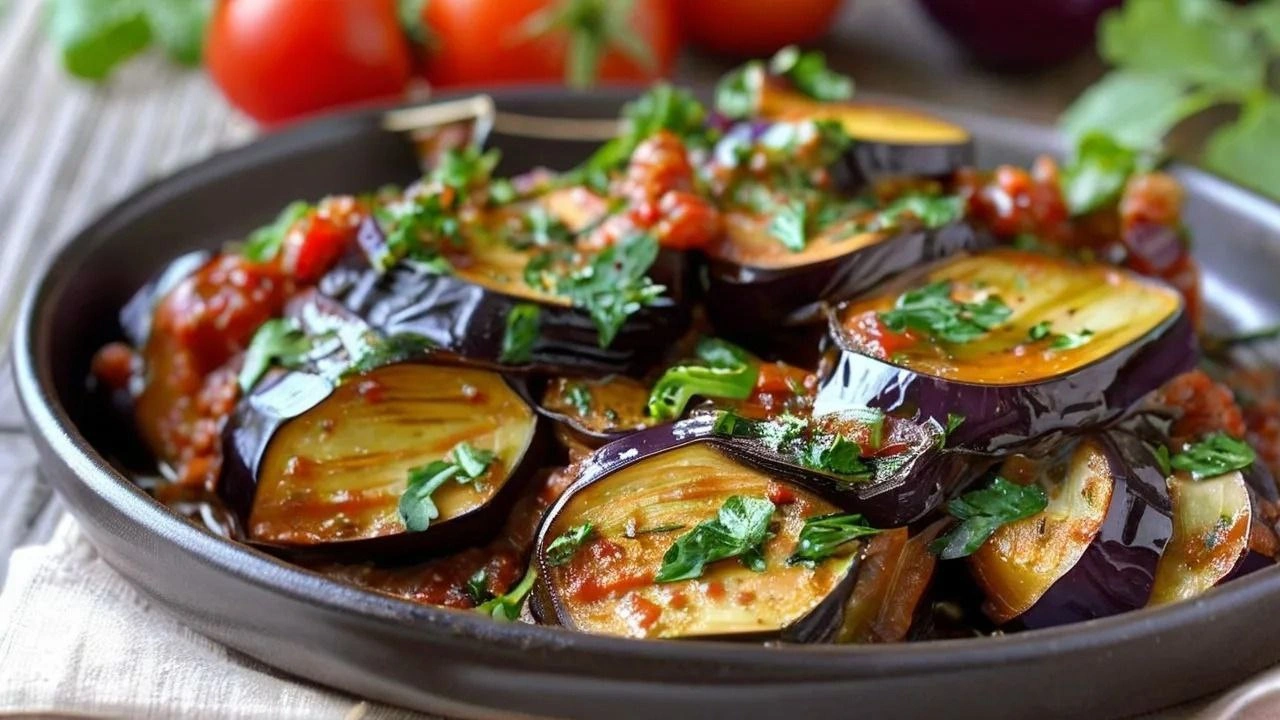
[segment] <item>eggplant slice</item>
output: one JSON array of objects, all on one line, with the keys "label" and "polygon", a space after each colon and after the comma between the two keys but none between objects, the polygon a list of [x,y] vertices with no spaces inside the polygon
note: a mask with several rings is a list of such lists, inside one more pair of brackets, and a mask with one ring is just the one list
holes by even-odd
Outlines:
[{"label": "eggplant slice", "polygon": [[899,176],[943,177],[975,163],[975,152],[971,136],[965,128],[940,118],[919,111],[893,106],[859,103],[819,102],[781,86],[776,82],[764,82],[759,95],[759,114],[762,119],[791,121],[806,119],[838,121],[854,142],[844,157],[853,189],[862,188],[874,180]]},{"label": "eggplant slice", "polygon": [[[539,419],[529,404],[501,375],[483,370],[437,363],[411,362],[383,366],[334,385],[323,376],[302,372],[283,373],[264,382],[243,402],[225,432],[226,466],[218,489],[230,506],[241,515],[248,542],[282,552],[321,556],[402,556],[412,553],[438,553],[486,539],[498,530],[519,488],[541,462],[538,453]],[[468,482],[445,482],[429,497],[440,513],[423,532],[409,532],[397,509],[413,469],[446,459],[463,443],[496,456],[479,477]]]},{"label": "eggplant slice", "polygon": [[[829,310],[830,332],[841,352],[837,367],[816,398],[815,413],[867,407],[957,426],[948,443],[970,450],[987,453],[1026,452],[1038,454],[1063,434],[1102,425],[1122,415],[1148,393],[1197,363],[1195,338],[1179,294],[1171,288],[1112,266],[1074,262],[1036,253],[1002,249],[953,258],[890,282],[866,296]],[[885,330],[885,312],[903,308],[903,297],[946,284],[952,297],[981,302],[997,299],[1009,312],[997,324],[965,342],[946,342],[911,328],[903,335]]]},{"label": "eggplant slice", "polygon": [[1227,577],[1244,559],[1248,553],[1252,516],[1252,503],[1248,487],[1240,471],[1233,471],[1220,476],[1196,480],[1184,473],[1176,473],[1168,480],[1173,509],[1173,533],[1157,566],[1150,604],[1159,605],[1192,598],[1205,592]]},{"label": "eggplant slice", "polygon": [[[536,544],[542,609],[554,615],[543,619],[585,632],[632,637],[774,639],[807,643],[831,638],[838,627],[842,606],[856,579],[858,543],[847,543],[842,552],[809,566],[788,563],[806,519],[836,512],[838,507],[811,491],[741,461],[710,443],[692,443],[650,455],[602,475],[588,472],[570,488],[545,519]],[[770,535],[762,545],[763,570],[751,570],[735,558],[708,563],[700,577],[664,583],[654,580],[673,544],[701,523],[716,518],[718,510],[734,495],[774,503]],[[585,536],[567,558],[548,551],[556,539],[585,526]]]},{"label": "eggplant slice", "polygon": [[793,253],[779,246],[777,240],[768,236],[767,225],[754,218],[735,219],[732,215],[725,221],[735,252],[708,257],[705,302],[708,315],[718,332],[735,339],[760,337],[763,330],[822,322],[821,304],[836,303],[860,295],[901,272],[964,251],[981,249],[993,244],[989,235],[962,221],[931,229],[916,225],[889,232],[853,233],[847,225],[837,225],[809,240],[804,251]]},{"label": "eggplant slice", "polygon": [[650,391],[648,387],[637,380],[624,376],[610,376],[598,379],[560,377],[550,380],[543,389],[540,409],[544,414],[568,430],[573,438],[592,448],[620,438],[630,433],[650,427],[657,422],[646,413]]}]

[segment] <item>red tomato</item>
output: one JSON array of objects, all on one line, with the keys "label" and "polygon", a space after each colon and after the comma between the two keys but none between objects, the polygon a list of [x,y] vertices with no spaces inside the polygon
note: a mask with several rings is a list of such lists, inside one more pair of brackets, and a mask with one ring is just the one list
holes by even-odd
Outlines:
[{"label": "red tomato", "polygon": [[400,95],[411,77],[413,55],[399,24],[393,0],[220,0],[211,21],[206,46],[206,61],[212,78],[232,104],[262,123],[270,124],[333,107]]},{"label": "red tomato", "polygon": [[679,0],[681,26],[692,43],[713,52],[734,56],[766,56],[787,45],[811,41],[823,35],[830,26],[842,0],[788,0],[784,2],[757,0]]},{"label": "red tomato", "polygon": [[[607,0],[429,0],[423,18],[433,38],[425,58],[426,76],[435,86],[465,86],[564,81],[570,60],[569,43],[572,33],[567,27],[557,26],[532,35],[529,26],[541,16],[578,9],[608,12],[610,7],[620,7]],[[678,20],[671,0],[637,0],[622,25],[626,32],[623,42],[604,38],[608,47],[601,60],[596,79],[615,82],[644,82],[670,73],[679,45]],[[653,63],[648,67],[628,55],[624,42],[637,42],[648,48]]]}]

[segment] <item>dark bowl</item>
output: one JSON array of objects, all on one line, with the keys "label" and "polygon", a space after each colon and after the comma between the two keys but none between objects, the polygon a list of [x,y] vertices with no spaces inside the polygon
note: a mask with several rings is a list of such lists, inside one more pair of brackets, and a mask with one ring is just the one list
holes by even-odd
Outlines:
[{"label": "dark bowl", "polygon": [[[1280,646],[1265,628],[1280,612],[1280,567],[1258,572],[1189,602],[1065,627],[1000,637],[884,646],[766,647],[748,644],[621,640],[529,625],[496,623],[473,613],[422,606],[339,583],[204,531],[158,504],[106,460],[119,440],[84,390],[89,361],[99,344],[121,336],[115,313],[132,291],[177,254],[235,237],[268,220],[289,200],[409,180],[416,169],[403,139],[379,130],[380,113],[371,111],[309,123],[209,160],[142,189],[89,224],[50,262],[26,298],[14,344],[16,382],[42,457],[42,467],[105,560],[154,601],[200,632],[292,674],[394,704],[456,716],[711,717],[847,716],[851,710],[877,717],[1102,717],[1151,710],[1219,690],[1279,660]],[[1203,239],[1199,255],[1208,268],[1207,289],[1217,315],[1247,326],[1280,316],[1280,290],[1271,279],[1280,262],[1280,207],[1200,171],[1176,168],[1189,193],[1187,220]],[[975,132],[982,163],[1023,162],[1054,145],[1048,130],[987,118],[958,116]],[[528,113],[608,116],[624,96],[543,91],[499,94],[499,108]],[[540,162],[562,166],[588,152],[588,146],[500,139],[509,170]]]}]

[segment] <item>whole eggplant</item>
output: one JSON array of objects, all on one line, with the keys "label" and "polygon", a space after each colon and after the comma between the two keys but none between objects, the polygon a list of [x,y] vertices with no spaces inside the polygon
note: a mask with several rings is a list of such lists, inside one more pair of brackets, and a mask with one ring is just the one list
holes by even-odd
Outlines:
[{"label": "whole eggplant", "polygon": [[921,5],[936,23],[974,57],[986,65],[1013,71],[1030,71],[1061,62],[1081,52],[1092,44],[1098,19],[1106,11],[1121,4],[1122,0],[919,0]]}]

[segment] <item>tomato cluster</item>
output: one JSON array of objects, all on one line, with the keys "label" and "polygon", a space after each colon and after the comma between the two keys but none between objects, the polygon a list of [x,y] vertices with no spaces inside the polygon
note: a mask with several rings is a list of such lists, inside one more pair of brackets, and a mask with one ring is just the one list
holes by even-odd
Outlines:
[{"label": "tomato cluster", "polygon": [[799,0],[785,4],[741,3],[733,0],[638,0],[629,4],[600,0],[432,0],[423,4],[390,0],[219,0],[209,27],[206,54],[210,76],[234,105],[260,122],[271,125],[336,107],[401,97],[417,73],[436,87],[467,87],[527,83],[643,83],[670,74],[684,37],[715,52],[737,55],[768,53],[790,43],[812,40],[824,32],[842,0]]}]

